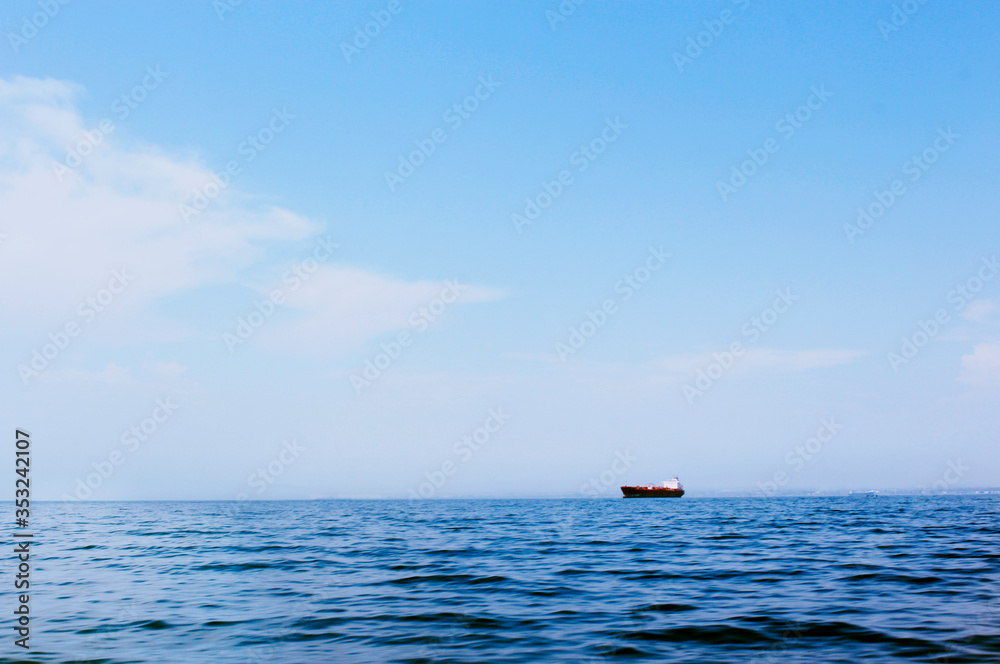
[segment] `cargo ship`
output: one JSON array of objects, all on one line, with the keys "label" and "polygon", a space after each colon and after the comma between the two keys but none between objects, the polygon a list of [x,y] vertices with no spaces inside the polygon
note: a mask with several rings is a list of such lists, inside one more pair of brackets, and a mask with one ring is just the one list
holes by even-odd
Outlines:
[{"label": "cargo ship", "polygon": [[620,486],[624,498],[647,497],[679,497],[683,496],[685,492],[678,478],[674,477],[673,479],[664,481],[658,486],[654,485],[636,486]]}]

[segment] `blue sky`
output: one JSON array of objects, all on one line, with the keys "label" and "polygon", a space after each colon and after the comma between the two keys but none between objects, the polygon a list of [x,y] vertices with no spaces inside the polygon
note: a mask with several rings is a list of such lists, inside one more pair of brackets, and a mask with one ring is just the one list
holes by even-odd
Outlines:
[{"label": "blue sky", "polygon": [[[52,4],[44,21],[38,2],[8,2],[0,12],[0,217],[4,358],[0,415],[36,436],[38,496],[106,499],[352,496],[459,495],[615,494],[618,483],[656,481],[677,473],[691,490],[760,490],[779,473],[787,490],[997,486],[1000,481],[996,439],[1000,370],[1000,283],[987,268],[997,249],[997,9],[991,4],[904,3],[911,13],[892,31],[894,3],[583,3],[558,21],[559,3],[407,3],[329,3],[245,2],[223,11],[211,2],[147,3],[124,12],[114,3]],[[851,241],[844,229],[898,180],[903,189],[871,227]],[[511,220],[565,171],[573,178],[532,223],[517,230]],[[240,172],[193,218],[180,213],[231,161]],[[948,321],[904,364],[889,359],[942,308]],[[78,310],[123,268],[135,278],[92,318]],[[434,151],[399,185],[389,188],[385,173],[436,135]],[[36,375],[21,371],[69,322],[81,329]],[[736,342],[743,350],[699,396],[684,389]],[[121,442],[167,398],[178,406],[139,446]],[[276,289],[282,300],[245,341],[226,339]],[[608,299],[614,312],[571,355],[558,351]],[[407,343],[369,385],[355,378],[402,332]],[[470,456],[461,445],[499,407],[510,417]],[[620,283],[645,265],[652,249],[671,255],[638,289]],[[52,165],[97,135],[100,145],[60,177]],[[843,427],[813,452],[797,452],[831,416]],[[385,24],[363,49],[343,54],[376,12]],[[754,174],[724,200],[718,189],[736,166]],[[989,276],[973,294],[954,296],[982,267]],[[780,290],[796,297],[783,313],[766,314]],[[743,331],[762,315],[775,317],[756,338]],[[339,245],[318,261],[317,238]],[[794,133],[777,123],[799,111]]]}]

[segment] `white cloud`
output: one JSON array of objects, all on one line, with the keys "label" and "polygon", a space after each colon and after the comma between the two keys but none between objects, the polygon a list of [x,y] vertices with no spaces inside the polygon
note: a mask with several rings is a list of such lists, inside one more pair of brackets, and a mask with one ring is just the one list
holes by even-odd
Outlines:
[{"label": "white cloud", "polygon": [[784,350],[757,348],[748,351],[745,360],[746,368],[771,367],[789,371],[804,371],[848,364],[865,355],[865,351],[846,349],[785,350]]},{"label": "white cloud", "polygon": [[970,302],[962,313],[962,317],[970,321],[978,323],[996,323],[1000,317],[1000,303],[987,299],[981,299]]},{"label": "white cloud", "polygon": [[962,356],[961,361],[963,371],[959,378],[960,382],[978,386],[993,386],[1000,385],[1000,343],[981,343],[974,346],[973,353]]},{"label": "white cloud", "polygon": [[[253,198],[231,186],[186,224],[178,206],[212,178],[209,168],[194,159],[171,156],[154,147],[119,146],[115,133],[107,134],[77,168],[58,176],[54,166],[64,160],[68,146],[77,145],[100,121],[83,121],[73,103],[81,88],[68,82],[17,77],[0,81],[0,254],[0,282],[15,286],[0,289],[0,305],[11,319],[35,329],[58,325],[74,317],[78,304],[107,286],[112,271],[124,268],[135,279],[114,303],[115,315],[129,314],[115,325],[130,332],[133,342],[163,337],[141,306],[162,297],[210,285],[242,283],[241,274],[268,272],[265,254],[283,245],[289,251],[321,231],[321,226],[284,208],[256,204]],[[270,326],[268,333],[278,343],[303,343],[319,349],[360,344],[370,335],[404,326],[409,313],[433,297],[440,285],[422,281],[410,282],[340,265],[325,265],[287,303],[300,314],[295,322]],[[499,292],[469,287],[463,301],[482,301],[499,296]],[[205,330],[213,337],[223,331]]]},{"label": "white cloud", "polygon": [[[784,350],[764,348],[750,348],[740,357],[735,359],[732,370],[733,374],[763,369],[773,369],[783,371],[805,371],[836,366],[850,363],[864,355],[865,351],[845,349]],[[724,353],[725,349],[700,353],[679,355],[660,358],[655,362],[662,368],[683,375],[693,374],[711,364],[717,362],[717,357]]]},{"label": "white cloud", "polygon": [[173,377],[181,375],[188,370],[188,367],[184,366],[177,362],[173,361],[169,362],[162,362],[148,363],[143,367],[147,372],[164,377]]},{"label": "white cloud", "polygon": [[137,384],[129,367],[123,367],[113,362],[106,365],[102,370],[90,370],[75,368],[69,368],[44,372],[40,374],[40,380],[63,382],[86,383],[96,383],[108,385],[129,386]]},{"label": "white cloud", "polygon": [[[409,282],[353,268],[332,266],[323,266],[299,288],[289,294],[286,306],[302,313],[289,322],[276,323],[261,330],[262,341],[269,345],[283,345],[324,353],[335,352],[356,347],[372,336],[403,329],[414,329],[409,320],[415,315],[430,326],[446,320],[454,307],[460,304],[491,301],[505,296],[502,290],[472,286],[451,280],[444,282],[421,281]],[[448,283],[457,284],[458,295],[454,297]]]},{"label": "white cloud", "polygon": [[[732,374],[745,373],[756,370],[771,369],[782,371],[805,371],[848,364],[865,355],[867,351],[843,349],[784,350],[761,348],[745,349],[744,354],[734,360]],[[715,363],[728,349],[720,348],[719,350],[680,354],[655,358],[651,364],[654,368],[673,374],[678,378],[684,378],[706,368],[710,364]],[[582,359],[574,358],[566,363],[555,353],[534,353],[510,352],[505,355],[516,360],[576,367],[587,365],[609,367],[633,367],[627,363],[592,362]]]},{"label": "white cloud", "polygon": [[113,133],[78,168],[58,178],[53,165],[65,156],[65,147],[79,142],[85,129],[83,121],[69,103],[78,89],[71,84],[20,77],[0,84],[0,231],[7,234],[0,266],[0,280],[18,287],[0,290],[0,306],[23,317],[50,311],[68,312],[106,283],[111,270],[125,268],[136,275],[136,282],[127,290],[128,301],[140,302],[210,283],[232,281],[240,270],[261,257],[261,241],[296,241],[319,231],[317,225],[286,210],[270,207],[232,206],[225,193],[192,224],[184,224],[177,206],[199,185],[209,180],[209,170],[194,161],[179,161],[154,149],[130,150],[113,146]]}]

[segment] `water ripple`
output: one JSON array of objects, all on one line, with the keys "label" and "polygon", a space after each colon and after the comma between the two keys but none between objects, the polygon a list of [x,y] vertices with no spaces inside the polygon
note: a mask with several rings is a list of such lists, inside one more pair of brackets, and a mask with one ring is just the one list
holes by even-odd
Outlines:
[{"label": "water ripple", "polygon": [[488,501],[329,501],[273,503],[41,503],[36,574],[33,580],[34,660],[40,662],[221,662],[436,662],[717,662],[1000,661],[1000,496],[887,497],[875,501],[856,498]]}]

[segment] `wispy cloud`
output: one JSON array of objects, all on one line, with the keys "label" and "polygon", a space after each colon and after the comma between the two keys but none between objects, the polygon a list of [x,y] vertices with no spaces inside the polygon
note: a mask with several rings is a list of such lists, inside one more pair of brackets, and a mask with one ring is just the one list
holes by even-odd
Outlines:
[{"label": "wispy cloud", "polygon": [[58,177],[54,169],[70,146],[80,144],[89,128],[70,103],[79,89],[72,84],[19,77],[0,84],[0,209],[4,209],[3,232],[8,233],[8,250],[0,267],[0,279],[22,287],[0,291],[0,305],[25,317],[41,311],[70,311],[115,269],[128,268],[137,275],[127,294],[133,304],[204,285],[234,281],[241,270],[262,258],[261,241],[292,242],[317,233],[318,225],[289,211],[274,207],[249,205],[221,199],[216,209],[206,210],[197,224],[185,225],[178,213],[178,203],[197,185],[209,180],[211,171],[196,161],[173,158],[154,148],[120,148],[113,143],[114,135],[105,136],[95,150],[76,168]]},{"label": "wispy cloud", "polygon": [[[806,371],[848,364],[867,354],[864,350],[834,349],[786,350],[766,348],[750,348],[734,363],[733,374],[745,373],[760,370],[772,370],[789,372]],[[660,368],[683,375],[691,374],[716,361],[715,353],[721,353],[724,349],[719,350],[669,356],[657,359],[656,363]]]},{"label": "wispy cloud", "polygon": [[[426,311],[442,289],[442,282],[424,281],[410,282],[354,268],[339,266],[324,266],[299,289],[291,293],[285,306],[298,314],[290,320],[276,322],[261,332],[261,342],[271,346],[293,347],[301,351],[327,354],[356,348],[370,337],[408,328],[414,315],[420,316],[421,307]],[[503,297],[507,294],[499,289],[463,285],[455,303],[489,302]],[[439,318],[446,320],[450,312],[444,311]]]},{"label": "wispy cloud", "polygon": [[1000,343],[980,343],[975,346],[972,353],[963,355],[961,359],[963,370],[958,380],[966,384],[983,387],[988,386],[1000,386]]},{"label": "wispy cloud", "polygon": [[43,374],[41,380],[46,380],[56,382],[83,383],[93,383],[105,385],[130,386],[138,384],[129,367],[110,362],[103,369],[91,370],[76,368],[69,368],[50,371]]},{"label": "wispy cloud", "polygon": [[970,302],[962,313],[962,317],[971,322],[986,324],[993,324],[1000,323],[1000,302],[987,299],[981,299]]},{"label": "wispy cloud", "polygon": [[[84,121],[74,104],[81,87],[69,82],[16,77],[0,81],[0,230],[6,236],[0,280],[19,286],[0,290],[0,306],[30,329],[60,324],[74,316],[79,303],[106,284],[112,270],[126,269],[135,279],[114,306],[119,329],[128,329],[132,342],[162,338],[161,328],[178,323],[177,317],[158,326],[143,306],[160,298],[192,293],[207,286],[245,284],[244,275],[272,272],[276,254],[290,253],[323,230],[322,226],[287,209],[261,203],[259,198],[229,186],[188,224],[178,210],[194,189],[211,181],[212,171],[196,158],[171,155],[156,146],[122,146],[113,132],[102,137],[75,169],[61,170],[68,149],[94,135],[99,121]],[[404,326],[408,314],[429,299],[440,284],[394,278],[340,264],[327,264],[286,303],[297,315],[294,321],[275,322],[262,338],[303,349],[344,348],[362,343],[367,337]],[[486,301],[503,295],[499,290],[469,287],[461,302]],[[200,330],[214,338],[220,330]]]},{"label": "wispy cloud", "polygon": [[144,369],[150,373],[158,376],[167,377],[173,377],[181,375],[188,370],[188,367],[184,366],[179,363],[174,361],[168,362],[158,362],[148,363],[144,365]]}]

